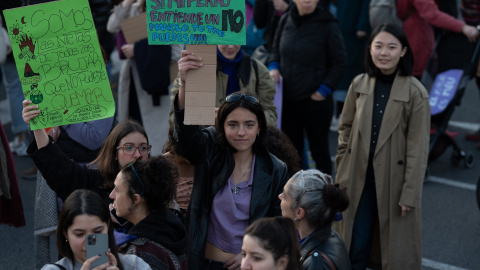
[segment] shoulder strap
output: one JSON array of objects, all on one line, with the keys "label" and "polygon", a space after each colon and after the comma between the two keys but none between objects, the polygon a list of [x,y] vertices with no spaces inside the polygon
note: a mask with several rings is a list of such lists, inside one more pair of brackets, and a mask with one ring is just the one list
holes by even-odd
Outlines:
[{"label": "shoulder strap", "polygon": [[255,85],[255,91],[258,87],[258,70],[257,61],[254,60],[256,59],[251,58],[250,59],[252,62],[253,69],[255,72],[255,80],[256,78]]},{"label": "shoulder strap", "polygon": [[332,270],[336,270],[336,268],[334,264],[330,258],[329,256],[324,253],[320,251],[316,251],[314,250],[309,253],[308,253],[307,257],[308,257],[314,253],[316,252],[320,253],[320,254],[327,262]]},{"label": "shoulder strap", "polygon": [[55,263],[53,265],[57,266],[58,267],[62,270],[68,270],[63,266],[59,264]]},{"label": "shoulder strap", "polygon": [[258,68],[257,63],[252,57],[251,59],[252,65],[255,72],[256,79],[256,83],[258,86],[259,77],[258,72]]}]

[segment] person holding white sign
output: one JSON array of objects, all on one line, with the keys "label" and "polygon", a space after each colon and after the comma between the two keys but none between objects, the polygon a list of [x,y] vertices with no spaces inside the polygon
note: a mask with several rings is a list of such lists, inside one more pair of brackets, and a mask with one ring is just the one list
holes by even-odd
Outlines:
[{"label": "person holding white sign", "polygon": [[[267,68],[262,63],[257,60],[252,58],[242,51],[240,45],[217,45],[217,61],[216,84],[216,94],[215,107],[218,108],[228,94],[238,91],[243,91],[255,95],[259,100],[264,110],[267,123],[267,126],[276,126],[277,122],[277,112],[274,103],[274,97],[276,92],[273,80],[270,76]],[[180,87],[180,82],[179,77],[177,77],[171,90],[171,96],[172,102]],[[171,116],[171,122],[173,122],[173,105],[170,112]]]},{"label": "person holding white sign", "polygon": [[286,164],[266,150],[266,141],[267,123],[262,106],[257,98],[243,92],[236,92],[228,95],[219,107],[216,126],[208,127],[183,124],[185,101],[185,85],[187,78],[187,71],[202,67],[201,59],[185,49],[179,62],[179,91],[174,100],[175,118],[174,136],[179,144],[182,154],[195,168],[195,180],[187,217],[187,229],[189,237],[187,245],[187,252],[189,269],[240,269],[242,241],[246,227],[258,218],[281,216],[280,201],[277,197],[288,179],[288,170]]}]

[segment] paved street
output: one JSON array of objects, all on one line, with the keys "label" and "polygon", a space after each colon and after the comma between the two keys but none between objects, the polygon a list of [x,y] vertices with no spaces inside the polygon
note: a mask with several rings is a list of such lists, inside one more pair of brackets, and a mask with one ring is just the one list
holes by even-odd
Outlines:
[{"label": "paved street", "polygon": [[[479,106],[480,100],[478,90],[472,80],[468,87],[461,106],[457,108],[452,118],[449,129],[460,133],[456,139],[462,149],[472,151],[478,160],[473,168],[467,169],[461,165],[457,167],[450,163],[451,147],[440,158],[430,165],[430,180],[424,184],[423,195],[423,259],[424,269],[448,269],[452,270],[471,269],[480,269],[480,211],[476,203],[475,186],[480,175],[480,152],[477,148],[478,142],[469,142],[464,140],[465,134],[473,131],[479,126],[480,114]],[[35,181],[18,178],[18,183],[20,188],[27,225],[22,228],[16,228],[0,225],[0,269],[34,269],[33,238],[33,228]],[[5,98],[5,91],[0,88],[0,117],[10,140],[14,139],[10,129],[8,110]],[[18,175],[32,164],[31,158],[14,156]],[[336,134],[331,133],[331,154],[335,154],[336,142]],[[52,252],[52,260],[56,259],[56,254]]]}]

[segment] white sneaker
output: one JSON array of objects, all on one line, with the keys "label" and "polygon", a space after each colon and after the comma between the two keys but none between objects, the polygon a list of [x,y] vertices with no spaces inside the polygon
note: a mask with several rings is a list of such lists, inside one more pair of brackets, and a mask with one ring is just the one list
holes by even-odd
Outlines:
[{"label": "white sneaker", "polygon": [[19,156],[28,156],[27,152],[25,151],[28,149],[28,145],[26,141],[21,142],[20,143],[16,137],[14,140],[14,141],[9,142],[9,145],[11,152],[16,154]]},{"label": "white sneaker", "polygon": [[335,117],[334,115],[332,118],[330,129],[331,132],[338,132],[339,118]]},{"label": "white sneaker", "polygon": [[15,137],[15,139],[13,141],[9,142],[9,146],[11,151],[13,152],[17,151],[15,150],[21,146],[21,142],[18,141],[17,137]]},{"label": "white sneaker", "polygon": [[25,141],[23,142],[22,142],[20,146],[16,149],[16,154],[19,156],[28,156],[27,152],[28,146],[27,142]]}]

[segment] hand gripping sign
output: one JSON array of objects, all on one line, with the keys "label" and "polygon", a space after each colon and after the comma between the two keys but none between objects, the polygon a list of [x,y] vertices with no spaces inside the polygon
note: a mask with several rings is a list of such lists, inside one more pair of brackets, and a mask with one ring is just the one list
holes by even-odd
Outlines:
[{"label": "hand gripping sign", "polygon": [[146,0],[147,36],[149,45],[182,44],[187,45],[187,49],[194,52],[196,56],[202,57],[204,66],[197,70],[188,70],[188,83],[186,87],[186,93],[185,124],[198,125],[213,125],[215,121],[216,69],[216,44],[229,45],[246,45],[245,16],[245,1],[235,0]]}]

